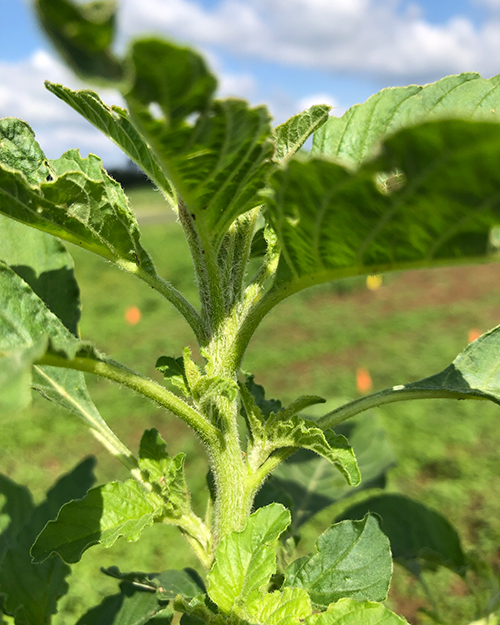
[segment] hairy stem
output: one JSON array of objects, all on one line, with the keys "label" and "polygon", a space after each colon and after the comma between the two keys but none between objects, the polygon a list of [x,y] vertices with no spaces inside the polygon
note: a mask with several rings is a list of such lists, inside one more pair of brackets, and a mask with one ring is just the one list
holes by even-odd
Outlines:
[{"label": "hairy stem", "polygon": [[135,391],[174,413],[193,429],[204,443],[210,446],[219,445],[220,431],[206,420],[204,416],[199,413],[174,394],[152,380],[120,364],[110,360],[96,360],[89,358],[79,357],[69,360],[53,355],[47,354],[37,363],[47,365],[74,369],[95,374],[119,383]]},{"label": "hairy stem", "polygon": [[396,386],[355,400],[336,409],[326,414],[317,421],[317,425],[323,429],[331,428],[348,419],[364,411],[386,404],[402,401],[407,401],[419,399],[466,399],[485,400],[487,398],[445,390],[438,390],[414,389],[403,386],[399,387]]}]

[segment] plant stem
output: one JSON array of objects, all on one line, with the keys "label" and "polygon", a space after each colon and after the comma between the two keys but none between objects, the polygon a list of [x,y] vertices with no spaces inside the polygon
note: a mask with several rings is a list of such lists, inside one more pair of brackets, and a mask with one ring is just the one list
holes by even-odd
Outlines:
[{"label": "plant stem", "polygon": [[89,358],[79,357],[69,360],[53,355],[47,354],[40,360],[40,364],[74,369],[95,374],[119,383],[150,399],[174,413],[193,429],[204,443],[210,446],[218,445],[220,438],[220,431],[210,423],[199,413],[174,394],[152,380],[120,364],[110,360],[96,360]]},{"label": "plant stem", "polygon": [[348,419],[364,411],[386,404],[402,401],[408,401],[418,399],[465,399],[486,400],[486,398],[463,393],[454,392],[445,390],[409,388],[409,386],[396,386],[355,400],[336,409],[326,414],[316,421],[317,425],[323,429],[331,428]]}]

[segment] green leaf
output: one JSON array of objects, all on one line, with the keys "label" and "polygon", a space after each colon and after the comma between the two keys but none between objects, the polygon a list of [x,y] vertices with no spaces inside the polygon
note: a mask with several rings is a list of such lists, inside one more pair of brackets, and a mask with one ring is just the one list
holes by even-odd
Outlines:
[{"label": "green leaf", "polygon": [[286,588],[283,590],[261,595],[252,602],[245,606],[245,618],[251,623],[258,623],[264,625],[298,625],[304,621],[301,620],[311,615],[311,602],[307,592],[301,589],[293,588]]},{"label": "green leaf", "polygon": [[278,497],[280,501],[292,509],[292,527],[294,531],[324,508],[341,499],[352,495],[363,489],[375,487],[385,487],[385,474],[395,463],[395,458],[385,430],[376,411],[372,410],[368,413],[359,416],[335,428],[336,432],[345,435],[353,449],[361,474],[361,483],[355,488],[346,484],[345,480],[329,461],[308,450],[300,450],[278,466],[256,497],[255,506],[259,507],[268,503]]},{"label": "green leaf", "polygon": [[329,606],[327,612],[316,614],[310,617],[306,621],[307,625],[408,625],[405,619],[393,613],[381,604],[367,601],[359,602],[346,598],[339,601]]},{"label": "green leaf", "polygon": [[277,503],[258,510],[249,517],[245,529],[240,532],[234,532],[223,538],[215,553],[215,562],[208,575],[208,594],[224,613],[233,611],[237,613],[240,606],[260,595],[260,590],[268,584],[272,574],[276,571],[275,542],[290,523],[290,513],[283,507]]},{"label": "green leaf", "polygon": [[160,516],[161,512],[157,505],[157,498],[148,495],[138,483],[130,479],[125,482],[113,482],[91,489],[83,499],[69,502],[60,511],[56,520],[48,523],[33,545],[31,552],[35,562],[42,562],[53,553],[57,553],[68,563],[78,562],[84,551],[93,545],[100,544],[110,548],[120,536],[131,542],[137,540],[144,529],[152,524]]},{"label": "green leaf", "polygon": [[280,163],[284,163],[301,148],[310,135],[319,129],[328,119],[331,107],[326,105],[315,105],[301,113],[294,116],[281,125],[277,126],[275,130],[276,136],[276,150],[274,159]]},{"label": "green leaf", "polygon": [[[271,159],[274,148],[269,113],[264,107],[250,109],[244,101],[231,99],[215,102],[212,98],[216,83],[199,55],[188,49],[154,39],[136,41],[131,48],[130,57],[135,70],[136,82],[127,97],[133,120],[152,146],[165,173],[179,191],[187,207],[187,214],[205,238],[210,237],[216,250],[230,224],[241,214],[261,204],[258,192],[264,187],[271,165]],[[154,107],[158,107],[161,114],[157,117]],[[193,123],[191,116],[198,116]]]},{"label": "green leaf", "polygon": [[[282,252],[276,281],[286,295],[314,284],[353,275],[477,260],[489,254],[489,231],[500,219],[498,188],[500,177],[500,125],[475,122],[445,121],[430,123],[401,131],[383,143],[381,156],[352,173],[335,163],[317,159],[305,161],[291,160],[286,168],[275,172],[272,181],[274,192],[268,199],[268,213],[279,240]],[[398,172],[400,182],[388,190],[387,174],[378,178],[386,183],[383,189],[374,178],[376,172]]]},{"label": "green leaf", "polygon": [[152,621],[155,615],[161,615],[162,619],[158,621],[158,625],[168,625],[173,617],[173,613],[167,606],[168,602],[159,597],[157,593],[141,590],[129,582],[121,582],[120,587],[120,593],[105,598],[101,604],[91,609],[78,620],[77,625],[146,625]]},{"label": "green leaf", "polygon": [[462,576],[465,572],[467,563],[457,532],[444,516],[420,503],[402,495],[394,494],[384,494],[364,501],[349,508],[337,519],[359,519],[368,513],[377,515],[380,519],[381,529],[389,539],[394,560],[404,566],[411,572],[418,575],[422,567],[433,569],[438,565],[446,566]]},{"label": "green leaf", "polygon": [[107,175],[99,158],[93,155],[82,159],[77,150],[71,150],[51,164],[54,179],[36,186],[30,185],[22,173],[5,166],[0,166],[0,213],[80,246],[114,262],[122,268],[133,273],[145,272],[155,274],[151,259],[140,243],[140,235],[136,219],[129,207],[127,198],[119,184]]},{"label": "green leaf", "polygon": [[167,356],[161,356],[156,363],[155,368],[163,373],[165,379],[175,386],[180,389],[185,396],[189,396],[189,384],[186,376],[183,356],[181,357],[175,358]]},{"label": "green leaf", "polygon": [[323,127],[315,134],[312,153],[319,154],[338,159],[349,167],[356,167],[372,155],[378,143],[406,126],[417,124],[432,120],[455,118],[468,119],[479,121],[497,121],[500,110],[500,97],[498,76],[487,80],[475,73],[464,73],[459,75],[448,76],[436,82],[423,86],[415,85],[385,89],[370,97],[365,103],[356,105],[349,109],[341,118],[331,117]]},{"label": "green leaf", "polygon": [[0,163],[4,164],[13,169],[21,171],[26,177],[29,183],[33,185],[37,185],[47,180],[49,176],[50,171],[46,157],[35,139],[35,135],[33,131],[27,123],[15,118],[8,117],[0,119]]},{"label": "green leaf", "polygon": [[36,0],[36,9],[42,26],[69,65],[83,78],[89,80],[96,80],[115,83],[123,80],[123,70],[120,63],[114,56],[112,50],[112,45],[115,33],[116,15],[116,2],[112,0],[98,0],[84,4],[71,2],[70,0]]},{"label": "green leaf", "polygon": [[253,397],[256,406],[260,411],[263,417],[268,417],[272,413],[278,413],[282,408],[281,401],[274,399],[266,399],[264,387],[254,382],[254,375],[247,375],[245,383],[246,388],[248,389]]},{"label": "green leaf", "polygon": [[167,516],[177,518],[190,511],[190,496],[184,474],[185,453],[180,453],[171,458],[166,451],[166,443],[155,428],[144,432],[140,445],[139,458],[139,466],[144,479],[153,486],[153,491],[161,496],[163,511]]},{"label": "green leaf", "polygon": [[308,593],[314,606],[318,608],[326,608],[330,603],[346,597],[358,600],[368,600],[381,601],[386,599],[392,573],[392,561],[389,541],[381,530],[378,522],[374,516],[366,515],[362,521],[343,521],[332,526],[319,537],[317,544],[318,553],[295,560],[286,571],[285,586],[304,588]]},{"label": "green leaf", "polygon": [[55,517],[60,507],[72,497],[84,496],[87,490],[95,480],[93,473],[95,459],[90,458],[77,465],[71,472],[64,476],[50,489],[45,500],[35,508],[28,504],[27,496],[23,495],[24,502],[21,506],[26,515],[19,521],[19,525],[14,533],[7,528],[6,541],[8,546],[4,558],[0,560],[0,594],[5,596],[5,609],[7,613],[15,616],[17,622],[28,625],[47,625],[52,615],[56,613],[57,600],[67,592],[68,586],[65,580],[71,570],[59,557],[53,558],[41,564],[33,564],[30,554],[30,548],[35,538],[47,522]]},{"label": "green leaf", "polygon": [[109,138],[133,161],[148,175],[163,192],[171,208],[177,210],[175,195],[168,180],[163,173],[152,150],[135,127],[127,110],[117,106],[108,106],[102,101],[97,93],[89,90],[82,90],[74,91],[62,85],[46,82],[45,84],[48,90],[70,106]]},{"label": "green leaf", "polygon": [[338,469],[349,485],[355,486],[359,484],[361,477],[358,465],[352,448],[344,436],[335,434],[332,430],[321,431],[314,421],[306,420],[296,415],[286,420],[281,418],[283,412],[276,415],[273,415],[266,421],[261,438],[253,443],[254,449],[259,449],[259,453],[268,456],[278,449],[288,448],[307,449],[324,458]]}]

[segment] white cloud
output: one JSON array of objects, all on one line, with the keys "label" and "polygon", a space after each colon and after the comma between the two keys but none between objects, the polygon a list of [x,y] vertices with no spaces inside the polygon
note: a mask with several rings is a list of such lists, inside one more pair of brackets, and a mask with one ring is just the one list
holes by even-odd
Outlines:
[{"label": "white cloud", "polygon": [[[124,162],[124,158],[119,149],[68,106],[59,100],[44,88],[44,80],[62,83],[73,88],[83,88],[67,69],[51,55],[42,50],[38,50],[27,60],[14,63],[0,62],[0,117],[17,117],[28,122],[35,132],[37,140],[49,158],[56,158],[69,148],[79,148],[84,157],[90,152],[96,153],[107,162],[114,163]],[[118,94],[107,92],[102,94],[107,103],[120,103]]]},{"label": "white cloud", "polygon": [[[194,0],[142,0],[123,0],[121,26],[127,35],[155,31],[203,45],[218,45],[232,52],[293,65],[386,78],[417,80],[458,72],[472,70],[490,74],[500,72],[500,22],[492,21],[479,28],[464,18],[455,17],[442,24],[431,24],[414,5],[404,8],[399,0],[222,0],[211,8],[204,8]],[[500,0],[481,0],[491,7],[500,5]]]}]

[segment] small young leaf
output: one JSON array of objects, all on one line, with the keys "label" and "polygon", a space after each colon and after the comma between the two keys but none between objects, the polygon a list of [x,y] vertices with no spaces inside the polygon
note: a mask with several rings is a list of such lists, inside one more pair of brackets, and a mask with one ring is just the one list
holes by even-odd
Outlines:
[{"label": "small young leaf", "polygon": [[281,125],[277,126],[275,130],[276,136],[276,150],[274,159],[280,163],[284,163],[295,153],[301,148],[310,135],[319,129],[328,119],[331,107],[326,105],[315,105],[301,113],[294,116]]},{"label": "small young leaf", "polygon": [[107,106],[94,91],[86,90],[74,91],[62,85],[46,82],[47,89],[69,105],[108,137],[157,184],[162,191],[171,208],[177,211],[177,203],[170,183],[163,173],[152,150],[133,124],[127,111],[117,106]]},{"label": "small young leaf", "polygon": [[276,570],[275,542],[290,524],[290,513],[283,507],[277,503],[258,510],[249,517],[246,527],[240,532],[234,532],[223,538],[215,553],[215,562],[208,575],[208,594],[223,612],[229,613],[259,595],[260,591],[269,581],[271,576]]},{"label": "small young leaf", "polygon": [[393,613],[381,604],[367,601],[360,602],[347,598],[345,598],[329,606],[327,611],[309,617],[306,621],[307,625],[408,625],[407,621],[403,618]]},{"label": "small young leaf", "polygon": [[260,410],[263,417],[267,418],[272,413],[277,413],[282,409],[282,405],[280,401],[275,399],[266,399],[264,387],[255,383],[253,375],[247,375],[245,385],[250,392],[254,399],[256,405]]},{"label": "small young leaf", "polygon": [[296,588],[286,588],[282,591],[277,591],[267,594],[263,594],[246,605],[243,610],[244,617],[250,623],[258,623],[264,625],[298,625],[303,622],[302,620],[310,615],[312,611],[310,599],[306,591]]},{"label": "small young leaf", "polygon": [[[338,500],[352,495],[362,489],[385,486],[385,474],[395,463],[395,457],[389,442],[386,430],[381,423],[378,413],[373,410],[336,427],[336,431],[346,436],[351,444],[358,462],[362,478],[360,485],[355,488],[346,484],[345,480],[329,461],[308,450],[300,450],[278,466],[258,494],[255,505],[259,507],[273,501],[279,501],[292,508],[292,525],[294,532],[310,518],[326,507]],[[276,496],[285,498],[275,499]],[[291,505],[286,503],[291,500]]]},{"label": "small young leaf", "polygon": [[139,466],[145,480],[152,484],[154,492],[158,493],[162,499],[163,514],[176,518],[181,516],[190,510],[190,496],[187,486],[184,473],[184,467],[185,453],[180,453],[172,458],[167,454],[165,442],[155,428],[144,432],[140,445],[139,458]]},{"label": "small young leaf", "polygon": [[385,89],[372,96],[364,103],[353,106],[340,118],[332,116],[322,128],[315,134],[312,153],[332,157],[343,162],[350,167],[356,167],[372,155],[377,144],[388,136],[400,130],[405,126],[414,125],[432,120],[456,118],[480,121],[496,121],[500,107],[500,99],[497,88],[498,78],[484,79],[477,73],[463,73],[459,75],[448,76],[436,82],[423,86],[412,85]]},{"label": "small young leaf", "polygon": [[183,357],[175,358],[167,356],[161,356],[156,363],[155,368],[163,373],[165,379],[181,390],[185,396],[189,396],[189,387],[185,372],[184,360]]},{"label": "small young leaf", "polygon": [[91,609],[79,619],[76,625],[146,625],[153,622],[153,617],[158,614],[163,617],[157,624],[168,625],[173,617],[173,613],[167,606],[167,602],[156,593],[139,589],[131,583],[125,581],[120,584],[120,593],[105,598],[101,604]]},{"label": "small young leaf", "polygon": [[366,500],[347,509],[337,520],[348,519],[359,519],[368,513],[377,515],[380,519],[381,529],[390,540],[392,555],[395,561],[403,565],[411,572],[418,575],[422,567],[434,568],[438,565],[446,566],[461,575],[465,572],[467,563],[457,532],[444,516],[420,503],[402,495],[394,494],[384,494]]},{"label": "small young leaf", "polygon": [[136,541],[144,529],[153,524],[154,520],[161,515],[161,511],[157,506],[157,499],[149,496],[137,482],[130,480],[123,483],[113,482],[91,489],[83,499],[71,501],[61,509],[56,520],[48,523],[33,545],[31,552],[35,562],[42,562],[53,553],[57,553],[68,563],[78,562],[85,550],[95,544],[100,544],[110,548],[121,535],[128,541]]},{"label": "small young leaf", "polygon": [[101,0],[84,4],[71,2],[71,0],[36,0],[36,7],[41,24],[66,61],[79,75],[88,80],[97,80],[115,83],[123,80],[123,68],[112,52],[112,45],[115,33],[116,13],[116,3],[112,0]]},{"label": "small young leaf", "polygon": [[335,524],[319,537],[317,544],[318,554],[300,558],[293,562],[286,571],[285,586],[304,588],[308,593],[314,606],[318,608],[325,608],[331,603],[345,597],[361,600],[381,601],[386,599],[392,573],[392,561],[389,541],[382,531],[375,517],[368,515],[362,521],[345,521]]}]

